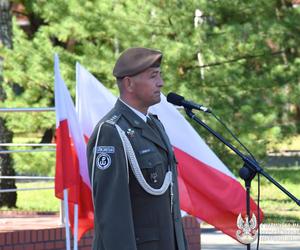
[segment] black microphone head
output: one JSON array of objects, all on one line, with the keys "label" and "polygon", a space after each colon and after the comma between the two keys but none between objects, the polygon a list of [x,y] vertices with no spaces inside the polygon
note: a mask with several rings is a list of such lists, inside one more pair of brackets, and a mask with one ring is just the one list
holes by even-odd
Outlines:
[{"label": "black microphone head", "polygon": [[167,101],[175,105],[180,106],[182,105],[182,101],[184,101],[184,97],[179,95],[175,93],[170,92],[167,96]]}]

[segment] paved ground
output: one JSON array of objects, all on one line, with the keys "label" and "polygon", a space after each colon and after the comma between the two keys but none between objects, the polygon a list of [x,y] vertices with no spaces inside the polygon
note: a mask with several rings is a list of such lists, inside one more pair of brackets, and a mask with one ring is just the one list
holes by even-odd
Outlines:
[{"label": "paved ground", "polygon": [[[264,225],[261,227],[260,250],[300,250],[300,224],[296,225]],[[28,215],[10,215],[0,214],[0,232],[29,229],[55,228],[61,226],[60,220],[58,215],[40,215],[36,214]],[[238,250],[247,249],[245,245],[240,244],[228,236],[208,225],[201,225],[201,250]],[[256,249],[256,243],[251,245],[252,250]]]},{"label": "paved ground", "polygon": [[0,214],[0,232],[5,232],[18,230],[31,229],[39,229],[52,228],[59,227],[61,224],[60,220],[58,215],[52,214],[54,215],[48,214],[43,215],[37,214],[16,214],[12,215],[8,214],[2,214],[4,213]]},{"label": "paved ground", "polygon": [[[259,249],[264,250],[300,250],[300,225],[262,225],[261,232],[260,245]],[[209,226],[202,226],[201,243],[201,250],[223,250],[221,249],[230,250],[237,250],[248,249],[245,245],[240,244],[234,240],[230,237],[220,232]],[[256,249],[256,242],[250,245],[252,250]]]}]

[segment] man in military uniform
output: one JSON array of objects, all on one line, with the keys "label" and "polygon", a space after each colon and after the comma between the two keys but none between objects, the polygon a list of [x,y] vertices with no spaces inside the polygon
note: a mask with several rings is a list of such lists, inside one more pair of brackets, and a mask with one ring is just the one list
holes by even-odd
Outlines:
[{"label": "man in military uniform", "polygon": [[143,48],[131,48],[124,51],[116,62],[113,73],[116,78],[120,92],[120,96],[114,107],[97,125],[89,141],[87,150],[95,213],[95,231],[93,249],[102,250],[186,250],[187,246],[183,230],[179,204],[176,162],[171,145],[162,125],[156,116],[148,113],[148,107],[160,102],[160,91],[163,84],[161,77],[160,65],[163,53],[155,50]]}]

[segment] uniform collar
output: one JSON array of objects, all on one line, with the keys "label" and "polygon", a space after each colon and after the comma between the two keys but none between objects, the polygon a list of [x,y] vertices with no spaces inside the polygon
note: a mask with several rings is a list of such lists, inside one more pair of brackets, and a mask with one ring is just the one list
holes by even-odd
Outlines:
[{"label": "uniform collar", "polygon": [[[141,129],[141,132],[142,136],[152,141],[167,151],[168,150],[163,140],[160,136],[156,135],[146,122],[131,108],[119,98],[116,103],[115,105],[115,109],[121,111],[122,115],[131,126],[137,128]],[[144,114],[142,115],[146,117]]]},{"label": "uniform collar", "polygon": [[[115,106],[116,110],[121,110],[122,116],[134,127],[143,128],[147,128],[147,124],[143,121],[145,120],[135,112],[134,111],[132,107],[131,107],[119,98],[118,98],[116,103]],[[144,113],[143,116],[145,116]]]},{"label": "uniform collar", "polygon": [[119,100],[125,105],[129,108],[137,115],[145,122],[147,122],[147,117],[149,117],[148,113],[147,115],[146,115],[141,112],[138,110],[134,108],[128,104],[119,97]]}]

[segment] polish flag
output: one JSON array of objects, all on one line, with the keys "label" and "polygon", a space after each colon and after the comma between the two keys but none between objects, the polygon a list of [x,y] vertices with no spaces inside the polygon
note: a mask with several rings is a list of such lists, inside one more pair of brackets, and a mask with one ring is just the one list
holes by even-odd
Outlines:
[{"label": "polish flag", "polygon": [[[200,136],[175,107],[171,104],[167,102],[166,98],[162,94],[160,103],[150,108],[151,112],[158,115],[159,118],[164,125],[175,153],[178,163],[178,179],[181,209],[194,216],[212,225],[226,234],[236,239],[237,225],[237,218],[240,213],[244,217],[246,214],[246,193],[244,188],[237,180],[232,173],[208,146]],[[251,212],[255,214],[257,219],[257,205],[251,198],[250,202]],[[262,222],[263,216],[262,211],[260,209],[260,218]]]},{"label": "polish flag", "polygon": [[[66,86],[60,74],[59,67],[59,59],[57,55],[55,55],[55,64],[54,68],[55,74],[55,96],[56,118],[56,162],[55,185],[55,196],[60,199],[64,199],[64,190],[67,190],[69,209],[69,221],[74,233],[78,231],[78,240],[88,230],[93,228],[93,208],[91,196],[90,182],[87,172],[87,168],[86,149],[83,135],[79,125],[77,116],[72,99]],[[77,219],[74,220],[74,207],[78,208],[78,229],[74,224]]]},{"label": "polish flag", "polygon": [[[180,200],[181,209],[194,216],[212,225],[226,234],[236,239],[237,223],[237,218],[240,213],[244,216],[246,213],[246,193],[244,189],[231,172],[207,145],[193,128],[173,105],[167,102],[165,96],[161,94],[161,102],[150,108],[150,112],[158,115],[165,128],[175,152],[176,157],[178,161],[178,176]],[[76,72],[77,74],[77,93],[76,106],[78,113],[80,123],[87,138],[91,135],[93,129],[97,123],[114,105],[116,97],[107,89],[92,75],[77,62]],[[255,213],[257,218],[257,206],[251,198],[251,213]],[[260,219],[264,215],[260,211]]]}]

